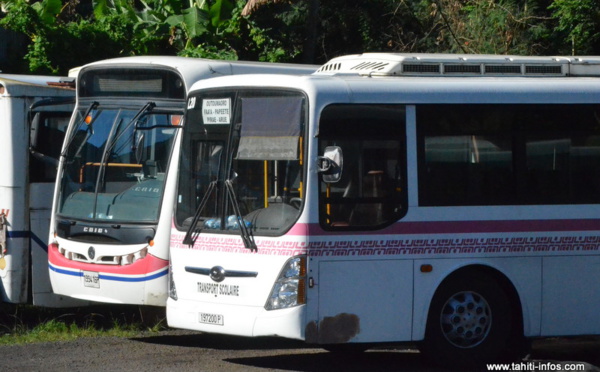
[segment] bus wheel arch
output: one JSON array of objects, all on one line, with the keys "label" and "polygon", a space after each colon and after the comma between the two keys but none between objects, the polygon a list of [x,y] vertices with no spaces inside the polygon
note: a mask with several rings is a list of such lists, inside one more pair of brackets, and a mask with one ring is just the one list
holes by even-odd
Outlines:
[{"label": "bus wheel arch", "polygon": [[438,286],[431,300],[426,323],[425,338],[420,347],[423,354],[438,363],[446,365],[450,364],[462,367],[477,367],[487,362],[500,362],[513,361],[527,350],[527,343],[524,338],[522,307],[518,293],[510,280],[501,272],[491,267],[483,265],[471,265],[457,270],[448,275]]}]

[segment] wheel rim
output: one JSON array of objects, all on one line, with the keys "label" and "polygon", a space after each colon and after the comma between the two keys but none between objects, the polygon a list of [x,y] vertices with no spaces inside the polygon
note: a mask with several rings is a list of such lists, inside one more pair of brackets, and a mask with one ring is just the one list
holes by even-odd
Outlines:
[{"label": "wheel rim", "polygon": [[489,333],[491,327],[492,319],[491,309],[485,298],[475,292],[469,291],[465,291],[454,294],[443,306],[440,319],[442,332],[447,340],[453,345],[460,348],[471,348],[476,346],[485,340]]}]

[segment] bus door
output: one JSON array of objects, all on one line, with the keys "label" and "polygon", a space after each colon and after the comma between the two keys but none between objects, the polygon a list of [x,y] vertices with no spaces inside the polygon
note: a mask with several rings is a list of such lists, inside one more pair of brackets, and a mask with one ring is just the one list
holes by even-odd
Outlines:
[{"label": "bus door", "polygon": [[28,182],[29,187],[28,198],[30,226],[31,268],[31,288],[34,304],[50,305],[53,296],[48,274],[47,241],[48,237],[53,196],[57,169],[61,150],[64,138],[74,107],[74,98],[67,97],[63,98],[55,98],[39,101],[31,106],[29,114],[30,130]]},{"label": "bus door", "polygon": [[411,338],[413,264],[411,260],[388,259],[381,253],[393,246],[398,247],[399,237],[392,235],[388,228],[407,213],[405,107],[401,105],[340,105],[327,106],[322,112],[319,127],[320,180],[319,189],[319,225],[330,234],[323,235],[329,251],[313,261],[318,261],[318,320],[315,324],[315,334],[307,334],[307,341],[325,344],[355,342],[392,341]]}]

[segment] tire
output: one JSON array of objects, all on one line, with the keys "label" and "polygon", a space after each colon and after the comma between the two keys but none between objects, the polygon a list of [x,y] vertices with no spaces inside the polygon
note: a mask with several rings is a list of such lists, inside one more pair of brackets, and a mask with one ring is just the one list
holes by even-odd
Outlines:
[{"label": "tire", "polygon": [[422,348],[423,354],[428,360],[440,365],[461,368],[482,368],[487,363],[498,363],[510,361],[516,355],[514,348],[522,338],[515,329],[517,322],[508,294],[497,281],[487,275],[474,273],[470,275],[462,275],[445,281],[438,289],[431,304],[427,322],[425,338]]}]

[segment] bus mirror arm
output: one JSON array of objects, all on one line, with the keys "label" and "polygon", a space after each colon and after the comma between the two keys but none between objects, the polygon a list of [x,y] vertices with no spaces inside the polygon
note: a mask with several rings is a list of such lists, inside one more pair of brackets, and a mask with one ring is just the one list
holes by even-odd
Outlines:
[{"label": "bus mirror arm", "polygon": [[343,167],[343,156],[342,149],[337,146],[329,146],[325,148],[324,155],[317,158],[317,167],[318,173],[322,173],[323,182],[328,183],[334,183],[338,182],[341,178]]}]

